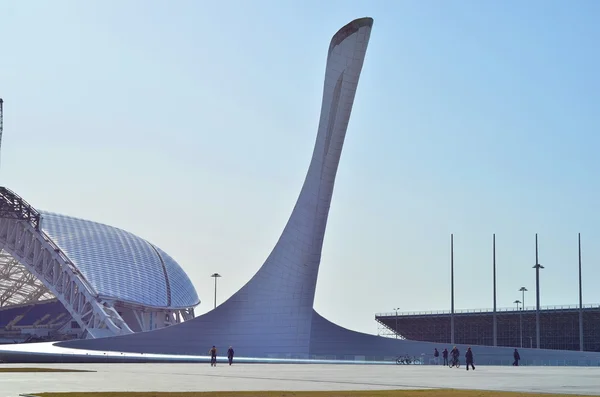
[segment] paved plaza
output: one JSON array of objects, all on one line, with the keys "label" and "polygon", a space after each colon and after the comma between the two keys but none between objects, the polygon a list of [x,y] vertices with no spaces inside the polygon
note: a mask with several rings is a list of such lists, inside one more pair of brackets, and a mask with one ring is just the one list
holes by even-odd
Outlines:
[{"label": "paved plaza", "polygon": [[10,365],[2,364],[1,367],[43,367],[84,369],[98,371],[89,373],[0,373],[0,397],[15,397],[21,394],[47,391],[62,392],[106,391],[216,391],[249,390],[359,390],[449,388],[543,392],[595,395],[600,395],[600,368],[594,367],[491,367],[481,366],[475,371],[467,371],[463,368],[455,369],[439,366],[354,365],[249,364],[228,366],[221,364],[212,369],[209,364],[142,364]]}]

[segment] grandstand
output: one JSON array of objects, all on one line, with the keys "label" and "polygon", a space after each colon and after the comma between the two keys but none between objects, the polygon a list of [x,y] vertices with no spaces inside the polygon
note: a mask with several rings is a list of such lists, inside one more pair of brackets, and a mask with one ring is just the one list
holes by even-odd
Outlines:
[{"label": "grandstand", "polygon": [[64,340],[76,338],[93,338],[127,334],[167,327],[194,318],[194,307],[200,303],[197,293],[183,269],[166,253],[147,241],[121,229],[98,223],[54,213],[37,210],[9,189],[0,186],[0,344],[48,340]]},{"label": "grandstand", "polygon": [[[388,336],[411,340],[433,342],[445,345],[451,344],[451,313],[447,311],[436,312],[380,313],[375,315],[376,321],[389,332]],[[542,307],[540,311],[540,348],[558,350],[580,350],[579,318],[580,306],[554,306],[550,307]],[[527,307],[518,309],[510,308],[496,310],[497,326],[497,346],[521,348],[536,348],[536,311],[534,307]],[[454,312],[454,344],[494,346],[493,335],[493,310],[460,310]],[[583,351],[600,351],[600,305],[586,305],[582,308],[583,320]]]},{"label": "grandstand", "polygon": [[81,329],[76,322],[73,322],[69,313],[57,299],[49,299],[35,303],[20,305],[12,305],[0,308],[0,344],[48,340],[63,340],[80,337]]}]

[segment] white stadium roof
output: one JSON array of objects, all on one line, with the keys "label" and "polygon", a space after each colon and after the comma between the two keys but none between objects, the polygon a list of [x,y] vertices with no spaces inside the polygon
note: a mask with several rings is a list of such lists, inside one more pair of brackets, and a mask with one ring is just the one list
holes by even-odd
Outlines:
[{"label": "white stadium roof", "polygon": [[81,219],[44,211],[40,211],[41,217],[41,228],[71,260],[98,295],[128,303],[157,308],[182,309],[196,306],[200,303],[197,293],[189,278],[177,262],[162,250],[147,241],[128,232],[114,227]]},{"label": "white stadium roof", "polygon": [[193,308],[200,303],[199,297],[187,274],[175,260],[155,245],[131,233],[118,228],[95,222],[45,211],[38,211],[9,189],[0,186],[0,307],[33,303],[56,297],[85,331],[92,338],[156,329],[193,318],[194,314]]}]

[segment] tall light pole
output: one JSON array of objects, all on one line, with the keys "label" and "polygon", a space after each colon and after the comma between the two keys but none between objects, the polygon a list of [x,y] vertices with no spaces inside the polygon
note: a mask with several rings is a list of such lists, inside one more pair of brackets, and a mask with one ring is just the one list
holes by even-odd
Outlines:
[{"label": "tall light pole", "polygon": [[455,341],[454,334],[454,265],[453,242],[453,234],[451,234],[451,344],[454,345],[454,339]]},{"label": "tall light pole", "polygon": [[398,310],[401,308],[394,308],[395,312],[395,332],[396,340],[398,337]]},{"label": "tall light pole", "polygon": [[581,245],[581,237],[579,232],[578,234],[578,253],[579,258],[578,262],[579,266],[579,327],[580,351],[584,351],[583,321],[582,285],[582,268]]},{"label": "tall light pole", "polygon": [[221,275],[217,273],[214,273],[210,276],[214,278],[215,287],[214,290],[214,308],[216,308],[216,304],[217,288],[217,278],[220,278],[221,276]]},{"label": "tall light pole", "polygon": [[535,247],[536,265],[532,268],[536,268],[536,348],[540,350],[540,294],[539,277],[539,273],[540,269],[545,269],[539,262],[538,253],[538,236],[536,232],[535,239]]},{"label": "tall light pole", "polygon": [[495,234],[493,234],[493,296],[493,346],[497,346],[497,303],[496,282],[496,243]]}]

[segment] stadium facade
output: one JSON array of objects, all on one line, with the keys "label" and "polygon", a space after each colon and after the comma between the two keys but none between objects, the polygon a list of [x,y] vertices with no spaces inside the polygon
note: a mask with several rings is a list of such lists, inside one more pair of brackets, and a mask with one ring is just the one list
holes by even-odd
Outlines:
[{"label": "stadium facade", "polygon": [[[223,352],[232,344],[242,361],[261,362],[311,360],[322,362],[393,362],[394,357],[403,354],[416,356],[432,352],[437,343],[393,339],[351,331],[329,321],[314,311],[313,304],[327,220],[339,161],[373,22],[372,18],[362,18],[353,21],[341,28],[332,38],[328,51],[321,113],[316,141],[308,172],[291,216],[274,248],[262,266],[247,284],[222,304],[206,314],[173,326],[149,331],[102,338],[0,347],[0,359],[9,362],[36,362],[59,361],[63,362],[152,361],[205,361],[208,349],[213,345]],[[565,361],[582,365],[597,365],[600,361],[600,354],[532,349],[523,349],[522,356],[534,363],[550,365]],[[513,356],[511,348],[477,346],[475,350],[478,364],[498,364]]]},{"label": "stadium facade", "polygon": [[197,293],[190,280],[179,264],[161,249],[143,239],[121,229],[94,222],[49,212],[38,211],[15,193],[5,188],[0,188],[0,325],[4,339],[20,340],[26,335],[49,339],[78,338],[94,338],[128,334],[162,328],[193,318],[193,308],[200,303]]}]

